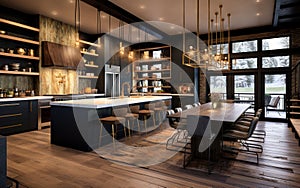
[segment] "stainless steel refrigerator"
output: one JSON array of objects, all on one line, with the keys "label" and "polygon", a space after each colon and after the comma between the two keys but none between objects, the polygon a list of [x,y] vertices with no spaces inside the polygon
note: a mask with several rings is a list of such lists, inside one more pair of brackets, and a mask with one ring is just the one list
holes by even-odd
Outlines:
[{"label": "stainless steel refrigerator", "polygon": [[110,65],[105,65],[105,95],[108,97],[119,97],[120,95],[120,66]]}]

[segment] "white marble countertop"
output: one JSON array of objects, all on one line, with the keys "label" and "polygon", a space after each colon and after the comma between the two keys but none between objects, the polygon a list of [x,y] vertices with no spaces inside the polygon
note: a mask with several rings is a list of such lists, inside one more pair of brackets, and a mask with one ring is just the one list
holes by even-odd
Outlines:
[{"label": "white marble countertop", "polygon": [[83,99],[77,100],[59,101],[51,102],[50,105],[53,106],[73,107],[88,108],[96,108],[96,109],[112,107],[125,105],[142,103],[147,102],[151,102],[161,100],[165,100],[173,98],[170,96],[132,96],[130,97],[109,98],[103,98]]},{"label": "white marble countertop", "polygon": [[48,99],[50,100],[54,97],[52,96],[32,96],[27,97],[22,97],[8,98],[4,98],[0,99],[0,102],[8,102],[19,101],[34,100],[43,100],[41,99],[45,100]]}]

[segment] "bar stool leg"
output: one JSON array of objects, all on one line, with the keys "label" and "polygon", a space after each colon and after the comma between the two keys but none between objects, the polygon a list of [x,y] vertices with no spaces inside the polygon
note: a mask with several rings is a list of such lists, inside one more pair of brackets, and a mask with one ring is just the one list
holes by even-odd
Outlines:
[{"label": "bar stool leg", "polygon": [[115,152],[115,133],[116,135],[114,127],[116,125],[112,124],[112,137],[113,141],[112,139],[113,143],[113,148]]},{"label": "bar stool leg", "polygon": [[143,118],[144,118],[144,125],[146,133],[147,135],[147,127],[146,123],[147,119],[146,121],[147,117],[145,114]]},{"label": "bar stool leg", "polygon": [[128,136],[131,137],[131,133],[129,132],[131,132],[130,123],[130,119],[128,117],[127,122],[128,132]]},{"label": "bar stool leg", "polygon": [[141,133],[139,121],[138,117],[137,120],[136,118],[138,129],[140,135]]},{"label": "bar stool leg", "polygon": [[125,122],[123,125],[125,140],[127,136],[126,131],[126,127]]},{"label": "bar stool leg", "polygon": [[155,127],[156,126],[156,122],[155,113],[152,115],[153,117],[152,116],[153,120],[153,126]]},{"label": "bar stool leg", "polygon": [[103,127],[103,124],[101,122],[100,129],[100,134],[99,143],[99,147],[101,147],[102,137],[102,133],[103,129],[102,131]]}]

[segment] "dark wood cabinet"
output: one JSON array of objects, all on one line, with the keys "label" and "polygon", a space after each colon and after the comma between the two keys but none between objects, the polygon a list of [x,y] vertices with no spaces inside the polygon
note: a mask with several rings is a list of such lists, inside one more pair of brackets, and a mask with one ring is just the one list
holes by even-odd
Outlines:
[{"label": "dark wood cabinet", "polygon": [[38,109],[38,105],[37,100],[31,100],[27,101],[21,101],[5,102],[1,102],[0,105],[0,135],[7,135],[29,131],[37,129],[38,115],[37,111]]}]

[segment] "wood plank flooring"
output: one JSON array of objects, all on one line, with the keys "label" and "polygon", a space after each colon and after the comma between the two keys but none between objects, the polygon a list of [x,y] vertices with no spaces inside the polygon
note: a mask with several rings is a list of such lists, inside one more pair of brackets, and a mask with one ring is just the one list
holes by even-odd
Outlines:
[{"label": "wood plank flooring", "polygon": [[[185,169],[182,168],[182,153],[177,154],[168,160],[162,163],[148,167],[142,168],[122,165],[111,162],[100,157],[95,152],[82,152],[49,144],[50,142],[50,131],[47,129],[14,135],[7,137],[8,149],[8,176],[16,179],[26,188],[54,187],[72,188],[81,187],[123,187],[127,188],[140,187],[148,188],[173,187],[260,187],[300,187],[300,148],[292,132],[285,123],[259,122],[258,128],[266,130],[267,134],[264,145],[264,150],[260,157],[260,163],[258,166],[250,161],[255,162],[255,155],[241,154],[235,157],[240,161],[226,159],[222,159],[214,166],[212,174],[208,175],[206,171],[206,165],[201,161],[194,161]],[[155,134],[163,134],[163,132],[159,132]],[[131,139],[138,139],[138,137],[134,137]]]}]

